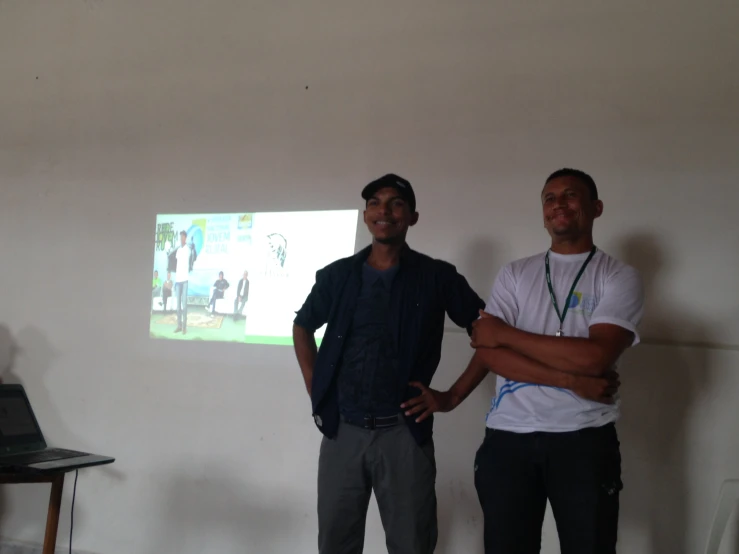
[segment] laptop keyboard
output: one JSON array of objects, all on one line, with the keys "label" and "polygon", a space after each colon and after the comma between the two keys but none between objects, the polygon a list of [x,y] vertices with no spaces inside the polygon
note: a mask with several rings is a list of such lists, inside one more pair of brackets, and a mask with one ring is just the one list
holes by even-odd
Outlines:
[{"label": "laptop keyboard", "polygon": [[88,455],[85,453],[68,450],[51,448],[41,451],[20,454],[2,457],[2,465],[27,465],[71,458]]}]

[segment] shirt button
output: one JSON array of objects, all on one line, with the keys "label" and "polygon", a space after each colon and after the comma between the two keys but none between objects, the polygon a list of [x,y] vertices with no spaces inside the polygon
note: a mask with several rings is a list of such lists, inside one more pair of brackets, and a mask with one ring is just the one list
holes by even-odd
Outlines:
[{"label": "shirt button", "polygon": [[341,339],[344,337],[342,335],[337,335],[339,336],[336,338]]}]

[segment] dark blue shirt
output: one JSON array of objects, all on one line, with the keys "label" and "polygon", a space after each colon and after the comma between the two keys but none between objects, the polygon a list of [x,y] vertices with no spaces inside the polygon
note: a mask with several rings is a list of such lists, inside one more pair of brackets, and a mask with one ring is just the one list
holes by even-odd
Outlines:
[{"label": "dark blue shirt", "polygon": [[[406,247],[401,255],[398,271],[390,294],[388,319],[390,331],[397,347],[398,373],[398,387],[404,391],[403,400],[419,395],[419,390],[407,384],[411,381],[419,381],[428,387],[439,364],[446,313],[456,325],[471,331],[471,324],[477,319],[479,310],[486,305],[451,264],[425,256]],[[297,313],[295,324],[312,332],[327,323],[327,328],[313,369],[312,396],[313,413],[316,424],[326,437],[335,438],[339,424],[339,405],[336,375],[353,321],[362,285],[362,268],[372,248],[368,247],[356,255],[336,261],[317,272],[316,281],[304,304]],[[418,443],[424,443],[432,434],[433,418],[428,418],[418,425],[412,417],[405,420]]]},{"label": "dark blue shirt", "polygon": [[369,415],[377,417],[397,415],[405,387],[398,387],[398,360],[397,349],[389,325],[391,288],[399,266],[384,271],[373,268],[365,263],[362,272],[362,284],[349,333],[343,351],[338,374],[339,409],[341,414],[359,418]]}]

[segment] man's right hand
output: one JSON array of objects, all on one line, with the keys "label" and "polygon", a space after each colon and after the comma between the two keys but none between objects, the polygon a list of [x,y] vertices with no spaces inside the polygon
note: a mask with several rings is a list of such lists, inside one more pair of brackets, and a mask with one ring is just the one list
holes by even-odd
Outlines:
[{"label": "man's right hand", "polygon": [[602,376],[598,377],[593,377],[578,375],[572,375],[573,382],[570,388],[574,393],[583,398],[605,404],[613,404],[614,400],[613,398],[620,386],[620,382],[618,373],[614,371],[609,371]]}]

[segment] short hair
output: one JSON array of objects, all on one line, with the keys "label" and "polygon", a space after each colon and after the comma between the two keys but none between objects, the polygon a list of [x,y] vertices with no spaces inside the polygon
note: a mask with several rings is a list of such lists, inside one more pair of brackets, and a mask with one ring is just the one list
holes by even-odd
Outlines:
[{"label": "short hair", "polygon": [[598,201],[598,191],[595,183],[592,177],[588,174],[581,170],[570,168],[562,168],[552,173],[545,181],[545,185],[551,181],[563,177],[572,177],[581,181],[588,189],[593,201]]},{"label": "short hair", "polygon": [[155,271],[153,272],[158,274],[158,270],[153,270]]},{"label": "short hair", "polygon": [[223,271],[219,271],[219,275],[224,275],[224,272]]},{"label": "short hair", "polygon": [[180,236],[181,236],[185,235],[183,236],[187,237],[187,231],[183,230],[179,232]]}]

